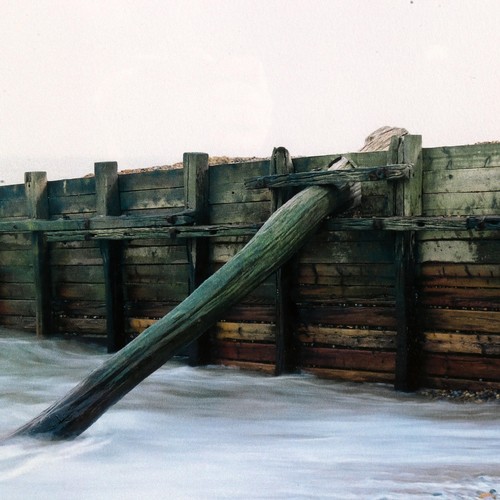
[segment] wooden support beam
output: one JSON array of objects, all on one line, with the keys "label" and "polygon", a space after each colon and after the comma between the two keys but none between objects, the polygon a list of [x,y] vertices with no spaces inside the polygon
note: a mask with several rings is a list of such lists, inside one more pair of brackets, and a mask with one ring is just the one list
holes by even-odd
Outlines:
[{"label": "wooden support beam", "polygon": [[275,188],[294,187],[302,187],[316,185],[333,185],[344,182],[360,182],[390,180],[399,180],[409,178],[413,164],[405,163],[403,164],[389,164],[384,166],[368,167],[358,167],[354,170],[348,171],[317,171],[293,173],[275,174],[252,178],[245,180],[245,188],[250,189]]},{"label": "wooden support beam", "polygon": [[[208,153],[185,153],[183,157],[185,209],[194,215],[194,224],[207,224],[209,220],[208,202],[209,188],[208,165]],[[188,289],[190,294],[208,277],[209,261],[209,249],[207,240],[199,240],[195,238],[188,238],[186,244],[187,252],[190,268]],[[209,363],[210,343],[210,334],[206,332],[189,345],[187,352],[190,366],[195,366]]]},{"label": "wooden support beam", "polygon": [[[296,367],[293,337],[294,307],[290,294],[292,280],[296,270],[296,261],[293,257],[277,270],[275,274],[276,297],[275,304],[276,327],[275,332],[276,357],[275,364],[275,375],[292,372]],[[273,149],[270,162],[270,174],[286,175],[292,173],[294,169],[289,152],[283,147]],[[273,189],[271,200],[271,213],[275,212],[293,196],[292,188],[288,187],[281,189]]]},{"label": "wooden support beam", "polygon": [[[414,231],[404,231],[395,234],[395,244],[396,288],[395,292],[397,327],[395,383],[395,389],[401,391],[412,391],[417,388],[419,375],[418,370],[418,329],[415,279],[416,267],[416,235]],[[422,136],[409,135],[399,138],[393,138],[388,153],[388,164],[397,161],[414,164],[410,177],[397,183],[394,188],[394,214],[407,217],[418,216],[422,214]]]},{"label": "wooden support beam", "polygon": [[[50,270],[49,251],[47,242],[43,233],[39,231],[33,231],[32,236],[33,267],[35,290],[36,312],[36,334],[41,337],[50,335],[52,324],[51,299],[51,283]],[[28,206],[28,214],[31,219],[36,220],[49,218],[49,211],[47,189],[47,176],[46,172],[27,172],[25,175],[25,189]]]},{"label": "wooden support beam", "polygon": [[[100,240],[100,249],[103,261],[103,269],[105,285],[106,319],[107,341],[107,349],[110,354],[117,351],[126,345],[125,326],[124,321],[122,263],[123,250],[121,241]],[[95,164],[96,196],[96,211],[99,216],[119,216],[121,211],[118,181],[117,162],[100,162]]]}]

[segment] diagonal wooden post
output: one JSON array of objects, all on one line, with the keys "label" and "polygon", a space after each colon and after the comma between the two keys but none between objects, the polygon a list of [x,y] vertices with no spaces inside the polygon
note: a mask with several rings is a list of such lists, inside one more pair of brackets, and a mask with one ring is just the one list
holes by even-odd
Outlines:
[{"label": "diagonal wooden post", "polygon": [[[31,236],[32,242],[33,264],[35,292],[36,312],[36,334],[41,337],[50,335],[52,326],[51,297],[51,285],[50,266],[48,244],[42,231],[34,231]],[[28,214],[31,219],[49,219],[49,214],[48,195],[47,191],[48,185],[46,172],[27,172],[25,175],[25,190],[28,207]]]}]

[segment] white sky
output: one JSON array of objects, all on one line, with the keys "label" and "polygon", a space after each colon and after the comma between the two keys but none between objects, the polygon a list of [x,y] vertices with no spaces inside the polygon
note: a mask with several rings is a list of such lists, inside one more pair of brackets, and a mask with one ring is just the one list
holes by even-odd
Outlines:
[{"label": "white sky", "polygon": [[184,151],[203,151],[213,155],[268,156],[274,146],[286,146],[293,155],[311,155],[358,150],[367,134],[382,125],[403,126],[423,136],[424,146],[453,145],[500,139],[500,1],[350,0],[204,0],[0,0],[0,179],[8,183],[23,183],[23,171],[46,170],[50,179],[79,176],[92,171],[94,161],[117,160],[121,168],[141,167],[180,161]]}]

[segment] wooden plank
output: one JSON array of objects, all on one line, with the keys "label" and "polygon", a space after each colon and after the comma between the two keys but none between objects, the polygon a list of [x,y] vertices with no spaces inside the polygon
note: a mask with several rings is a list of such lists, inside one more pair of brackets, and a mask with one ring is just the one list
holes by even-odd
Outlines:
[{"label": "wooden plank", "polygon": [[494,167],[487,167],[472,169],[464,169],[452,171],[448,170],[432,171],[427,171],[423,178],[423,190],[424,194],[439,193],[472,193],[496,191],[500,188],[500,166]]},{"label": "wooden plank", "polygon": [[303,324],[310,325],[314,324],[325,325],[330,325],[382,327],[389,329],[395,329],[396,325],[395,311],[393,307],[382,306],[378,307],[369,306],[367,307],[345,307],[337,305],[321,306],[312,307],[310,306],[300,305],[298,308],[298,319]]},{"label": "wooden plank", "polygon": [[245,180],[245,188],[250,189],[277,188],[319,185],[334,185],[338,183],[349,182],[400,180],[409,177],[412,165],[408,164],[397,164],[393,165],[387,164],[388,165],[373,167],[359,167],[352,171],[320,171],[274,174],[258,177],[249,178]]},{"label": "wooden plank", "polygon": [[268,323],[274,322],[275,318],[274,304],[258,304],[254,303],[248,304],[243,304],[241,303],[234,306],[228,310],[221,316],[221,320],[235,322],[249,321]]},{"label": "wooden plank", "polygon": [[420,286],[419,290],[420,304],[424,306],[456,308],[475,308],[498,309],[500,302],[500,288],[473,288],[451,287],[441,287]]},{"label": "wooden plank", "polygon": [[124,282],[127,284],[138,284],[183,283],[187,286],[190,269],[188,264],[187,264],[168,265],[170,264],[154,265],[127,265],[123,267]]},{"label": "wooden plank", "polygon": [[[36,315],[36,334],[40,337],[49,336],[51,333],[51,284],[49,252],[48,246],[43,234],[39,232],[33,232],[32,237],[33,272],[34,276]],[[47,176],[45,172],[27,172],[25,175],[25,181],[26,197],[29,217],[33,219],[49,219],[49,206],[47,192]]]},{"label": "wooden plank", "polygon": [[270,214],[269,205],[269,201],[260,201],[262,202],[248,203],[218,204],[211,204],[209,207],[209,216],[212,224],[227,224],[231,223],[238,224],[251,224],[262,223],[266,221]]},{"label": "wooden plank", "polygon": [[51,218],[72,216],[80,217],[84,214],[88,217],[94,216],[95,212],[96,195],[92,194],[93,195],[86,195],[63,197],[49,198],[49,212]]},{"label": "wooden plank", "polygon": [[301,342],[309,344],[327,344],[333,348],[337,347],[363,349],[395,350],[396,344],[396,332],[392,330],[329,327],[314,325],[302,325],[297,328],[297,339]]},{"label": "wooden plank", "polygon": [[181,264],[188,264],[188,258],[185,245],[178,245],[174,246],[168,245],[163,246],[151,247],[129,247],[125,249],[124,256],[124,265],[150,265]]},{"label": "wooden plank", "polygon": [[303,367],[301,370],[302,373],[309,373],[319,378],[335,380],[340,380],[359,383],[363,382],[374,383],[394,383],[394,375],[391,373],[360,370],[328,369],[330,368]]},{"label": "wooden plank", "polygon": [[53,294],[60,300],[82,299],[86,297],[92,297],[93,300],[98,301],[104,301],[106,297],[105,285],[102,283],[66,283],[56,282],[53,286]]},{"label": "wooden plank", "polygon": [[389,237],[381,241],[375,241],[368,243],[363,241],[355,242],[334,242],[314,247],[308,244],[304,248],[299,254],[299,260],[300,264],[331,264],[335,263],[340,264],[386,264],[394,262],[394,245]]},{"label": "wooden plank", "polygon": [[57,180],[48,182],[47,190],[49,198],[59,198],[72,197],[74,196],[79,197],[87,195],[95,195],[96,190],[95,179],[94,175],[93,176],[78,178],[71,179]]},{"label": "wooden plank", "polygon": [[423,150],[423,156],[424,170],[433,170],[437,171],[465,169],[486,168],[494,166],[500,166],[500,144],[496,143],[482,143],[484,144],[469,145],[449,147],[447,146],[432,148],[427,148]]},{"label": "wooden plank", "polygon": [[419,267],[420,282],[428,285],[443,286],[456,286],[489,288],[490,287],[500,287],[500,266],[493,264],[462,264],[444,263],[440,264],[434,263],[424,263]]},{"label": "wooden plank", "polygon": [[393,264],[375,264],[368,266],[363,265],[339,264],[335,263],[333,264],[304,264],[299,266],[298,270],[297,283],[300,285],[331,285],[338,286],[342,285],[351,286],[368,286],[375,283],[379,286],[393,286],[395,277],[395,272]]},{"label": "wooden plank", "polygon": [[[7,250],[31,250],[31,238],[29,234],[21,234],[15,233],[13,234],[0,234],[0,252]],[[4,263],[1,258],[0,262]]]},{"label": "wooden plank", "polygon": [[[23,316],[35,318],[36,322],[36,304],[35,300],[29,300],[25,299],[13,300],[9,299],[7,300],[0,300],[0,316]],[[36,331],[36,327],[34,330]]]},{"label": "wooden plank", "polygon": [[423,372],[426,376],[437,377],[443,377],[467,379],[475,379],[498,382],[500,381],[500,358],[458,355],[446,355],[435,353],[424,353],[423,358]]},{"label": "wooden plank", "polygon": [[85,335],[93,334],[93,335],[97,334],[105,337],[107,333],[107,322],[105,318],[83,318],[61,317],[57,317],[55,321],[55,330],[61,333]]},{"label": "wooden plank", "polygon": [[212,333],[213,338],[219,340],[232,341],[259,342],[270,343],[275,341],[276,326],[274,324],[266,323],[255,323],[233,322],[218,322],[215,326]]},{"label": "wooden plank", "polygon": [[0,299],[35,299],[35,288],[33,283],[0,283]]},{"label": "wooden plank", "polygon": [[161,186],[168,189],[177,188],[183,188],[184,179],[183,168],[174,168],[172,169],[160,169],[145,171],[134,173],[120,173],[118,179],[118,183],[121,196],[126,192],[139,191],[154,190]]},{"label": "wooden plank", "polygon": [[234,342],[228,341],[214,340],[211,344],[211,358],[216,359],[230,359],[240,361],[248,361],[260,363],[275,363],[275,346],[274,344]]},{"label": "wooden plank", "polygon": [[258,363],[254,362],[238,361],[230,359],[225,359],[219,358],[215,359],[216,363],[224,366],[232,368],[236,368],[240,370],[246,370],[254,372],[261,372],[269,375],[274,373],[274,364],[266,363]]},{"label": "wooden plank", "polygon": [[498,215],[500,203],[500,197],[497,190],[492,192],[447,193],[428,194],[424,194],[423,199],[423,210],[422,215],[427,216],[439,216],[482,215]]},{"label": "wooden plank", "polygon": [[424,314],[422,314],[420,319],[422,326],[425,330],[441,330],[479,332],[495,334],[499,333],[500,311],[461,310],[447,309],[426,309]]},{"label": "wooden plank", "polygon": [[387,372],[392,373],[395,369],[395,353],[383,351],[339,349],[318,347],[303,346],[299,354],[300,366],[311,366],[323,368],[336,369],[361,370]]},{"label": "wooden plank", "polygon": [[[123,261],[123,248],[120,242],[114,241],[100,241],[100,250],[103,264],[104,286],[104,298],[106,305],[106,315],[107,349],[108,353],[113,353],[123,348],[126,343],[124,324],[124,306],[122,269]],[[116,162],[95,163],[96,205],[96,211],[99,216],[119,216],[121,212],[120,197],[118,182],[118,167]]]},{"label": "wooden plank", "polygon": [[31,249],[27,250],[9,250],[0,252],[1,258],[2,266],[9,267],[23,267],[32,266],[32,262],[33,258]]},{"label": "wooden plank", "polygon": [[144,284],[125,284],[123,292],[125,301],[165,301],[180,302],[186,298],[189,294],[188,283],[185,281],[183,282],[154,283]]},{"label": "wooden plank", "polygon": [[295,301],[312,303],[316,302],[345,301],[362,302],[366,300],[386,300],[384,301],[394,300],[395,296],[395,290],[393,285],[359,285],[341,284],[337,286],[333,285],[306,285],[293,288],[293,297]]},{"label": "wooden plank", "polygon": [[500,390],[500,382],[494,382],[481,380],[473,380],[462,378],[450,378],[448,377],[444,378],[427,376],[423,375],[421,379],[422,383],[422,387],[442,389],[450,390],[451,389],[473,391],[496,390]]},{"label": "wooden plank", "polygon": [[499,250],[498,240],[442,240],[440,241],[425,241],[419,242],[418,249],[418,261],[421,263],[431,262],[436,263],[441,262],[446,263],[467,264],[465,263],[478,264],[494,264],[499,262]]},{"label": "wooden plank", "polygon": [[3,256],[0,251],[0,262],[2,262],[2,266],[0,268],[0,282],[5,283],[33,283],[34,281],[33,267],[31,265],[23,266],[3,266]]},{"label": "wooden plank", "polygon": [[177,187],[175,188],[161,188],[151,189],[144,191],[133,191],[121,192],[120,197],[121,206],[124,213],[131,213],[134,211],[171,208],[184,209],[184,187]]},{"label": "wooden plank", "polygon": [[500,356],[500,331],[498,335],[491,335],[467,333],[453,333],[431,332],[424,332],[423,350],[428,352],[443,353],[477,354],[487,356]]}]

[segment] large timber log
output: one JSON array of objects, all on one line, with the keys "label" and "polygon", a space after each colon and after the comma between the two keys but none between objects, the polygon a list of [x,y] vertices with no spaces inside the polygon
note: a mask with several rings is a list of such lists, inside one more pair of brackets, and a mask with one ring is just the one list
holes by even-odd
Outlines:
[{"label": "large timber log", "polygon": [[[160,367],[182,348],[192,342],[216,322],[225,310],[243,298],[270,274],[274,272],[303,246],[325,217],[334,212],[338,212],[360,202],[360,184],[344,184],[333,187],[313,186],[300,192],[273,214],[246,246],[217,272],[200,285],[194,292],[172,311],[146,330],[137,338],[111,357],[66,395],[35,418],[14,432],[11,436],[37,436],[52,439],[62,439],[74,437],[82,433],[108,409],[150,374]],[[404,135],[406,130],[383,127],[369,136],[362,151],[382,150],[388,148],[392,135]],[[348,161],[341,160],[330,168],[349,168]]]}]

